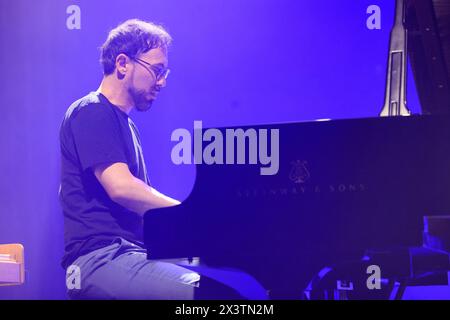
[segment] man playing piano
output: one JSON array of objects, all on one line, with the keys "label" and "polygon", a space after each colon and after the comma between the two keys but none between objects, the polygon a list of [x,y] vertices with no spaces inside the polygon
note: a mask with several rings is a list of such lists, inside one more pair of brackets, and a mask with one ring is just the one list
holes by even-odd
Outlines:
[{"label": "man playing piano", "polygon": [[[236,298],[266,299],[266,292],[253,278],[238,271],[220,270],[220,280],[216,277],[213,269],[182,261],[178,263],[147,259],[147,253],[142,244],[143,215],[147,210],[178,205],[178,201],[160,193],[151,186],[148,177],[138,130],[129,115],[132,110],[145,111],[150,108],[158,93],[165,85],[169,74],[167,52],[172,37],[159,25],[134,19],[126,21],[111,31],[101,49],[101,60],[104,76],[98,90],[76,101],[68,108],[60,129],[60,142],[62,163],[59,195],[64,214],[65,228],[65,254],[61,263],[66,270],[79,270],[80,286],[68,286],[68,296],[73,299],[157,299]],[[68,279],[74,275],[69,271]],[[234,285],[237,278],[239,285]]]}]

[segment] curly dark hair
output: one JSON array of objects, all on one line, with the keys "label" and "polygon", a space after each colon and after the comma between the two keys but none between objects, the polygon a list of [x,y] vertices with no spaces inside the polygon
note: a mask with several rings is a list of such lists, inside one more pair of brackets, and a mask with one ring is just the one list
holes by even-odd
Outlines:
[{"label": "curly dark hair", "polygon": [[147,52],[152,49],[159,48],[166,50],[171,43],[172,39],[168,33],[161,25],[157,25],[151,22],[148,22],[137,19],[130,19],[120,24],[109,32],[107,39],[101,47],[101,56],[100,61],[103,67],[103,74],[106,75],[113,73],[115,66],[115,61],[117,56],[122,53],[125,54],[131,58],[135,58],[139,54]]}]

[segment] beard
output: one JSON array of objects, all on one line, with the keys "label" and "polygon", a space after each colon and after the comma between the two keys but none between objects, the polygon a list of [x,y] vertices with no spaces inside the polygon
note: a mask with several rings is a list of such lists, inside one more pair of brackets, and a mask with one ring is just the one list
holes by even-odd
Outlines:
[{"label": "beard", "polygon": [[133,100],[134,105],[137,110],[141,112],[144,112],[150,109],[152,105],[153,101],[153,99],[148,99],[147,97],[148,95],[145,90],[137,90],[134,88],[129,88],[129,93]]}]

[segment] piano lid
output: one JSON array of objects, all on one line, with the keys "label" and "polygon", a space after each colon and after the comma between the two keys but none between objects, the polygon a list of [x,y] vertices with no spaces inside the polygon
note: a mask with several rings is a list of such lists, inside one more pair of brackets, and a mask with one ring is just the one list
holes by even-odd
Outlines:
[{"label": "piano lid", "polygon": [[405,22],[408,32],[408,52],[417,90],[421,105],[423,114],[450,114],[450,0],[408,0],[407,5]]}]

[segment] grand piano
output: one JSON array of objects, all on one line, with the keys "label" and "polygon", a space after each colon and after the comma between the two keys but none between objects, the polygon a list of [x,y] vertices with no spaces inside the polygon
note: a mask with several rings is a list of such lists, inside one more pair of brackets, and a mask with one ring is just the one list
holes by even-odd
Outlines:
[{"label": "grand piano", "polygon": [[[151,259],[185,257],[200,257],[201,261],[213,266],[235,267],[251,274],[267,288],[274,299],[301,299],[310,282],[324,267],[362,258],[369,251],[379,251],[423,246],[424,217],[450,215],[450,63],[449,1],[397,0],[396,25],[392,30],[387,72],[386,100],[379,117],[358,119],[287,123],[241,127],[243,129],[279,129],[279,172],[275,175],[260,175],[260,165],[216,165],[198,164],[194,188],[188,198],[179,206],[148,211],[144,217],[144,238]],[[409,50],[422,108],[422,115],[410,115],[404,102],[406,54]]]}]

